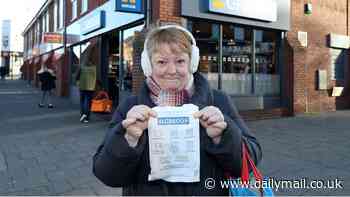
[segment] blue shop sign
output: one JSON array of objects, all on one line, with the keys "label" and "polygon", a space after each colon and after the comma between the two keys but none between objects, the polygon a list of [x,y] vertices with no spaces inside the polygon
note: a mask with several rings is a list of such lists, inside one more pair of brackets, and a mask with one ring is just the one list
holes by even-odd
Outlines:
[{"label": "blue shop sign", "polygon": [[116,0],[116,11],[124,12],[141,13],[143,12],[143,8],[142,10],[143,5],[142,0]]}]

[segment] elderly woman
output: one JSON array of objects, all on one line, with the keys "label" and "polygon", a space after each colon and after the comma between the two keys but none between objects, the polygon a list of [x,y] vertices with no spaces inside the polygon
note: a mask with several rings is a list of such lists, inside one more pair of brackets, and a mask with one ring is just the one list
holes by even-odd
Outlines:
[{"label": "elderly woman", "polygon": [[[225,180],[226,176],[240,177],[241,171],[241,157],[242,153],[241,146],[244,141],[247,145],[249,152],[256,164],[261,160],[261,148],[255,137],[249,131],[247,127],[238,114],[236,109],[231,100],[224,92],[210,88],[208,82],[200,73],[196,72],[198,66],[199,52],[192,34],[182,27],[173,25],[154,28],[146,38],[144,51],[142,55],[142,68],[147,78],[138,95],[127,98],[119,106],[113,115],[111,127],[105,138],[103,143],[98,149],[93,160],[93,171],[96,177],[108,186],[117,187],[123,187],[123,195],[228,195],[228,190],[220,188],[220,181]],[[151,171],[149,151],[148,122],[151,117],[156,118],[157,114],[151,109],[156,106],[179,106],[190,103],[199,107],[199,111],[195,113],[194,117],[199,119],[200,125],[200,178],[199,182],[168,182],[161,179],[152,181],[148,179]],[[206,180],[216,180],[216,187],[206,187]]]}]

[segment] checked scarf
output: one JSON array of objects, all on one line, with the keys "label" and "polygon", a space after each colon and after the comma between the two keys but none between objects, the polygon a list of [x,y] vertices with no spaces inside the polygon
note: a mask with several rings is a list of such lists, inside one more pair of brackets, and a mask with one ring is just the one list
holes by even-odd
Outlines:
[{"label": "checked scarf", "polygon": [[158,106],[180,106],[188,102],[191,95],[191,91],[185,89],[178,91],[180,90],[168,90],[166,91],[161,89],[159,85],[157,83],[151,76],[146,79],[146,83],[150,91],[150,96],[153,102]]}]

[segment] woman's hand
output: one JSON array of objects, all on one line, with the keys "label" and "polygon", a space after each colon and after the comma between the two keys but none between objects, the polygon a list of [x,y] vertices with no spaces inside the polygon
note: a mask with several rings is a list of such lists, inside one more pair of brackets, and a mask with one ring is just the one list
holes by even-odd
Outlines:
[{"label": "woman's hand", "polygon": [[222,113],[219,108],[212,106],[207,106],[201,110],[195,113],[194,112],[194,117],[199,119],[202,126],[207,129],[206,130],[208,135],[212,139],[215,144],[217,144],[220,142],[222,133],[225,128],[226,130],[227,124],[224,120],[224,117]]},{"label": "woman's hand", "polygon": [[151,116],[156,118],[156,112],[154,111],[149,107],[145,105],[136,105],[129,110],[127,114],[126,119],[122,121],[122,125],[126,130],[125,137],[128,141],[129,145],[134,147],[136,146],[139,139],[143,133],[144,131],[148,126],[148,121]]}]

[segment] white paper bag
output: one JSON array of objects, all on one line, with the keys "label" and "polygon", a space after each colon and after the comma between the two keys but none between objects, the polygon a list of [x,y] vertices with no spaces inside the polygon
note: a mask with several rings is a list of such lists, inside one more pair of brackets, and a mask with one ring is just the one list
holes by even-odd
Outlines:
[{"label": "white paper bag", "polygon": [[148,125],[149,145],[149,151],[151,171],[148,178],[150,181],[153,180],[162,179],[169,182],[199,182],[200,174],[199,175],[200,167],[199,128],[199,120],[194,118],[193,115],[198,110],[198,106],[191,104],[186,104],[181,107],[154,107],[153,110],[157,112],[157,118],[150,118]]}]

